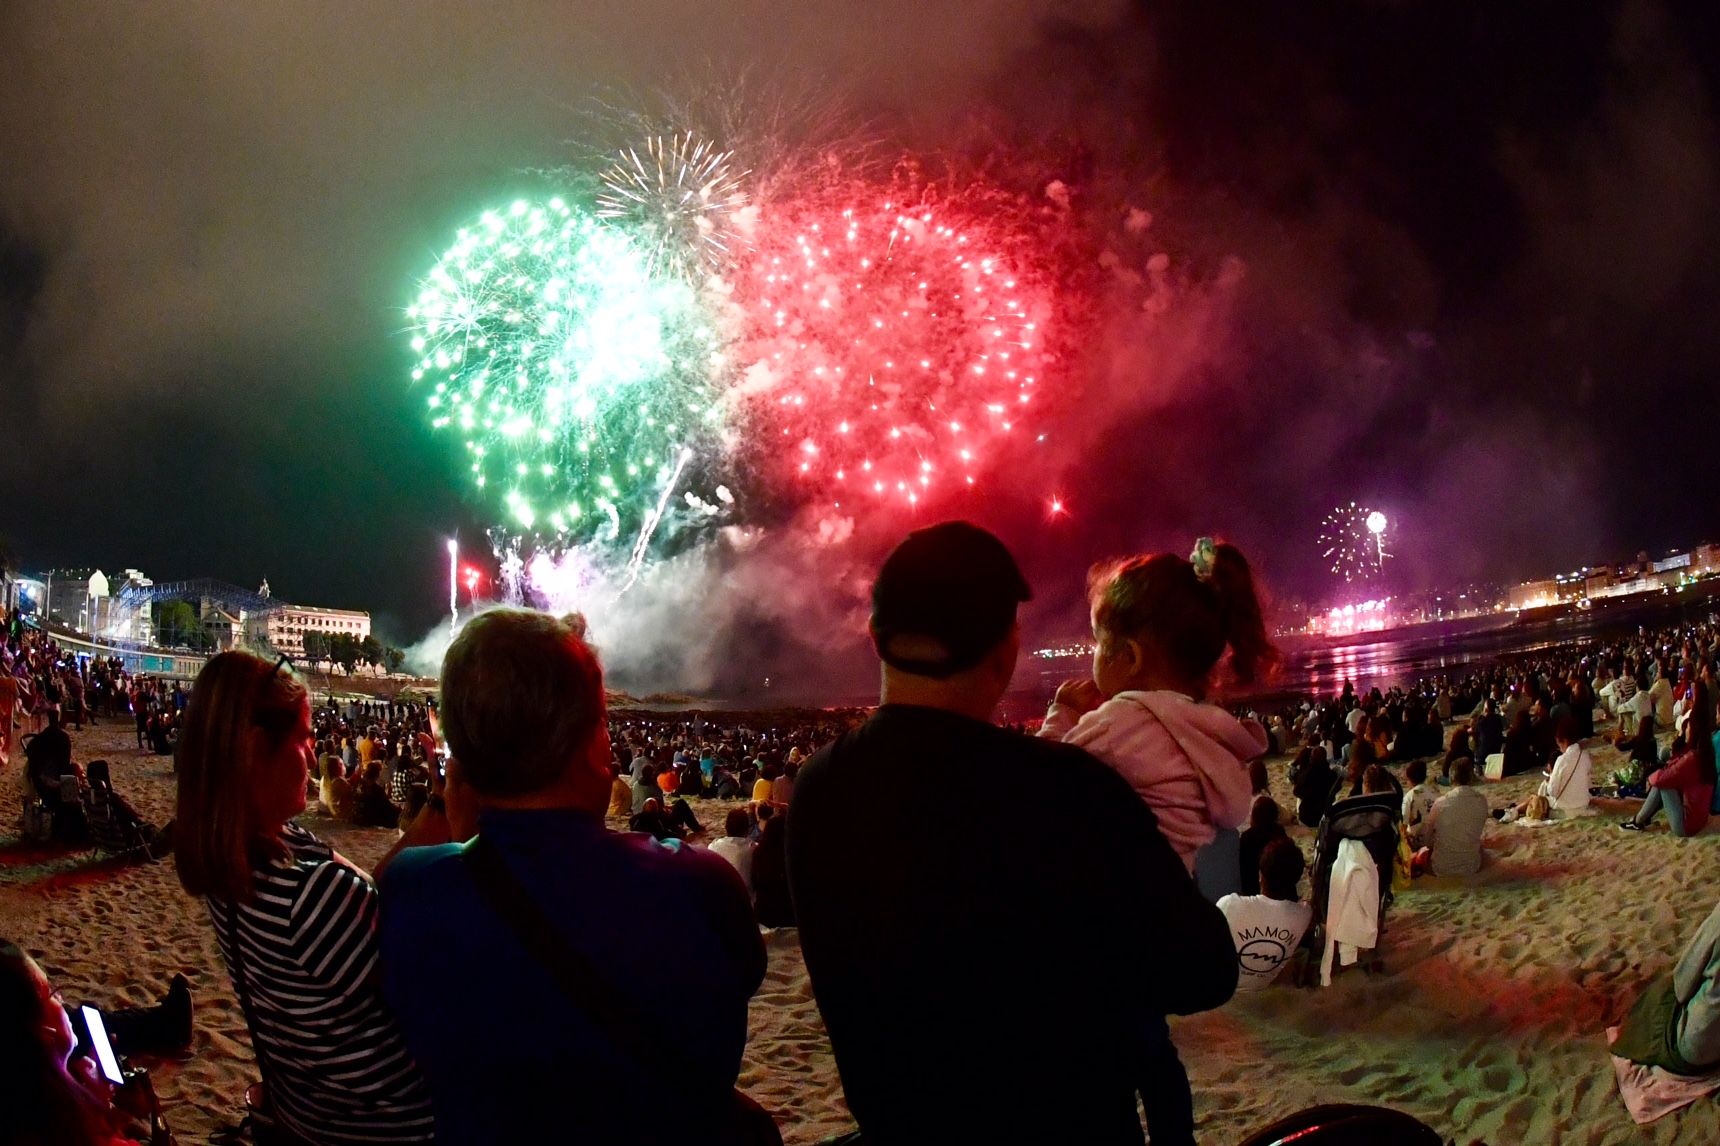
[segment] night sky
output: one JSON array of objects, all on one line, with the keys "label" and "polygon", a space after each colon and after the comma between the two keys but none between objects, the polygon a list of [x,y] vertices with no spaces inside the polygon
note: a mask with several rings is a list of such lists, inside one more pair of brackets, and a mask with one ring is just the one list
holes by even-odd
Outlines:
[{"label": "night sky", "polygon": [[[782,2],[163,4],[148,8],[49,1],[0,5],[0,530],[30,567],[137,565],[158,579],[213,575],[312,604],[371,608],[385,637],[410,642],[445,608],[443,537],[482,522],[408,383],[402,312],[416,278],[474,210],[535,186],[527,172],[569,160],[577,107],[597,92],[671,84],[690,69],[750,66],[828,83],[901,147],[1030,154],[1032,176],[1061,178],[1090,220],[1150,210],[1152,230],[1113,250],[1112,269],[1164,253],[1171,268],[1154,311],[1108,314],[1067,381],[1072,393],[1030,478],[971,512],[1014,542],[1040,591],[1042,629],[1069,631],[1080,573],[1094,557],[1133,548],[1186,548],[1202,532],[1241,543],[1281,594],[1319,597],[1327,587],[1313,536],[1334,500],[1378,504],[1400,525],[1393,576],[1399,587],[1509,577],[1720,536],[1715,443],[1720,440],[1720,8],[1710,3],[1276,3]],[[1065,495],[1069,517],[1045,521],[1044,493]],[[776,656],[781,636],[747,637]]]}]

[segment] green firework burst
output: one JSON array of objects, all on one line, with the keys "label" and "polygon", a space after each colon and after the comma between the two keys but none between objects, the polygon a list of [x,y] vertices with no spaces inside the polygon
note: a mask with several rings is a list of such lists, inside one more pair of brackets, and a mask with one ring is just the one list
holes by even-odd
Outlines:
[{"label": "green firework burst", "polygon": [[692,463],[711,457],[719,438],[721,410],[711,379],[717,347],[714,333],[687,285],[652,271],[648,256],[631,235],[556,198],[542,204],[520,200],[463,228],[423,282],[409,316],[415,382],[434,386],[427,400],[433,426],[460,435],[473,484],[506,511],[508,528],[609,540],[647,520],[665,489]]}]

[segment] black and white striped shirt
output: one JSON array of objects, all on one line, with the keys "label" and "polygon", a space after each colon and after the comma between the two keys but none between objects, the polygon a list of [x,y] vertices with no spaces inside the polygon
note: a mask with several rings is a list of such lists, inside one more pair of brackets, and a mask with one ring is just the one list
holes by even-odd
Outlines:
[{"label": "black and white striped shirt", "polygon": [[[331,848],[303,829],[289,823],[281,834],[290,858],[255,869],[253,899],[239,909],[235,932],[232,905],[206,898],[229,972],[249,1002],[248,1023],[273,1112],[287,1128],[312,1143],[338,1146],[431,1141],[433,1118],[428,1091],[384,1002],[380,988],[377,892],[366,876],[334,859]],[[230,940],[236,936],[238,960]]]}]

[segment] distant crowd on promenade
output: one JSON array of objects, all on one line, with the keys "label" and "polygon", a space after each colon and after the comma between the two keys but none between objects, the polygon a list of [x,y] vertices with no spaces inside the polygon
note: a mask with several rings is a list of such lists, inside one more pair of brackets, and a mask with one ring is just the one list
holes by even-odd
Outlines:
[{"label": "distant crowd on promenade", "polygon": [[[734,1088],[767,955],[759,927],[795,926],[857,1131],[852,1142],[1059,1141],[1142,1143],[1194,1142],[1193,1094],[1166,1021],[1269,986],[1323,915],[1299,885],[1335,878],[1318,857],[1341,809],[1382,812],[1394,848],[1410,818],[1428,842],[1416,865],[1446,875],[1492,811],[1474,781],[1487,770],[1541,770],[1548,806],[1603,723],[1644,768],[1637,831],[1663,815],[1676,833],[1701,831],[1713,798],[1716,632],[1712,622],[1547,651],[1413,687],[1312,699],[1260,717],[1216,704],[1220,684],[1265,679],[1276,661],[1246,558],[1232,546],[1203,537],[1189,554],[1148,554],[1095,568],[1089,583],[1096,642],[1092,675],[1063,684],[1034,736],[992,721],[1020,658],[1017,610],[1033,593],[1009,551],[986,531],[954,521],[914,532],[885,561],[873,586],[871,632],[884,682],[875,712],[775,726],[607,714],[601,664],[577,619],[502,608],[473,619],[447,652],[438,703],[314,702],[288,663],[231,651],[210,659],[181,709],[169,687],[178,796],[172,858],[184,890],[203,901],[246,1021],[262,1078],[245,1097],[256,1141],[281,1143],[514,1142],[556,1136],[608,1142],[779,1143],[778,1117]],[[80,1041],[41,1019],[58,1004],[38,966],[0,946],[0,992],[22,983],[0,1029],[42,1095],[19,1142],[123,1142],[125,1117],[82,1065]],[[313,802],[335,817],[403,829],[373,872],[358,869],[298,821]],[[1273,803],[1265,759],[1294,750],[1292,808]],[[1371,1111],[1390,1141],[1438,1141],[1412,1118]],[[1322,832],[1313,872],[1283,821],[1312,816]],[[10,636],[11,659],[53,664],[51,641]],[[1072,931],[1089,937],[1079,973],[1059,974]],[[956,801],[903,798],[904,779],[960,795]],[[699,822],[699,799],[729,800],[721,826]]]}]

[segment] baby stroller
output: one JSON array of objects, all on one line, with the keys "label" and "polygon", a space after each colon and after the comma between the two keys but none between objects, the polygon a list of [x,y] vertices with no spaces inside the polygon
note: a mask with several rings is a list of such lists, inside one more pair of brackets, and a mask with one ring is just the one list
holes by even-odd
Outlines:
[{"label": "baby stroller", "polygon": [[[1383,937],[1386,927],[1387,910],[1392,900],[1394,865],[1399,846],[1402,796],[1388,792],[1347,797],[1333,802],[1319,825],[1310,875],[1312,920],[1305,942],[1316,962],[1326,943],[1326,925],[1332,874],[1343,841],[1359,840],[1378,869],[1379,901],[1377,915],[1377,935]],[[1365,963],[1369,970],[1379,970],[1380,962],[1376,954]],[[1378,951],[1378,940],[1372,951]]]}]

